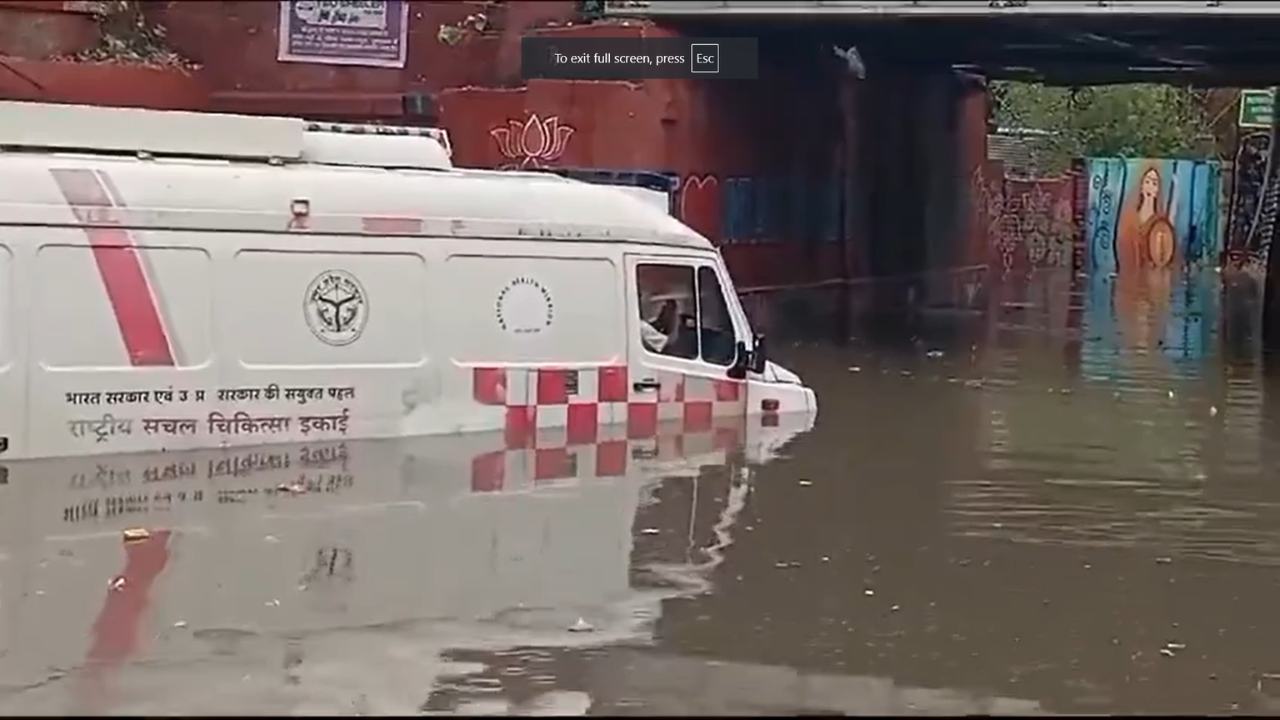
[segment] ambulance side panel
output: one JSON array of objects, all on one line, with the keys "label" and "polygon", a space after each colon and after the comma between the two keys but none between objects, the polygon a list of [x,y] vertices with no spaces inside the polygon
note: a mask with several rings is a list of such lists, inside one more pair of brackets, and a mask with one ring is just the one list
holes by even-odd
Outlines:
[{"label": "ambulance side panel", "polygon": [[217,346],[223,353],[221,387],[243,393],[217,398],[219,407],[248,411],[252,416],[288,419],[290,427],[280,434],[299,440],[335,436],[334,417],[344,421],[347,437],[389,437],[412,431],[429,431],[428,426],[413,427],[429,414],[434,400],[434,356],[429,344],[428,293],[435,263],[423,254],[424,244],[376,238],[266,235],[241,237],[238,249],[224,259],[217,290]]},{"label": "ambulance side panel", "polygon": [[[532,420],[534,427],[565,427],[569,403],[539,397],[539,368],[581,369],[581,399],[590,403],[596,368],[625,366],[628,328],[619,246],[592,243],[236,234],[134,230],[134,247],[104,253],[85,241],[82,229],[25,230],[31,293],[30,453],[37,456],[191,450],[215,443],[230,446],[331,439],[393,437],[504,429],[514,407],[553,405]],[[146,269],[143,301],[113,290],[104,269],[128,260]],[[143,327],[125,328],[115,318],[122,302],[139,305],[124,315]],[[257,423],[252,433],[235,423],[240,417]],[[598,422],[623,422],[606,409]],[[502,393],[485,382],[500,373]],[[146,306],[153,307],[158,321],[146,324]]]},{"label": "ambulance side panel", "polygon": [[[401,433],[405,391],[430,372],[426,320],[427,261],[409,242],[390,249],[385,242],[307,236],[304,245],[289,236],[147,231],[133,232],[135,247],[105,252],[84,242],[80,229],[45,229],[29,242],[32,310],[31,345],[31,454],[47,456],[81,452],[177,451],[209,446],[212,437],[226,445],[249,445],[336,436],[377,437]],[[345,328],[326,329],[316,316],[323,307],[309,298],[329,282],[329,294],[348,292],[352,314]],[[142,289],[113,287],[113,281],[127,285],[130,260],[145,269]],[[251,417],[257,424],[252,432],[223,421]],[[148,324],[148,309],[158,317]],[[346,432],[335,432],[340,419]]]},{"label": "ambulance side panel", "polygon": [[[569,242],[455,241],[441,244],[448,248],[435,285],[431,286],[433,327],[438,327],[445,392],[444,407],[453,424],[439,431],[496,430],[505,432],[507,449],[594,443],[595,436],[565,436],[570,430],[595,432],[600,426],[626,419],[599,394],[600,379],[611,368],[626,367],[626,332],[621,255],[614,245]],[[531,467],[494,468],[497,475],[538,477]],[[492,462],[534,462],[538,460],[502,452],[492,455]],[[559,436],[535,443],[537,431],[553,429]],[[541,461],[550,462],[550,453],[542,453]]]},{"label": "ambulance side panel", "polygon": [[[0,411],[0,460],[24,454],[27,441],[27,432],[23,425],[27,404],[25,323],[28,317],[22,303],[28,282],[16,271],[18,256],[22,247],[14,243],[14,236],[10,229],[0,229],[0,405],[4,406]],[[6,472],[0,464],[0,481],[7,482]]]},{"label": "ambulance side panel", "polygon": [[203,418],[211,410],[211,400],[198,395],[218,385],[213,314],[214,256],[202,246],[200,234],[148,233],[143,246],[138,233],[109,238],[110,247],[91,245],[83,229],[69,228],[10,229],[23,238],[22,274],[33,281],[27,286],[29,325],[29,454],[40,456],[87,452],[125,452],[147,449],[179,450],[200,446],[196,432],[158,438],[143,431],[143,418]]}]

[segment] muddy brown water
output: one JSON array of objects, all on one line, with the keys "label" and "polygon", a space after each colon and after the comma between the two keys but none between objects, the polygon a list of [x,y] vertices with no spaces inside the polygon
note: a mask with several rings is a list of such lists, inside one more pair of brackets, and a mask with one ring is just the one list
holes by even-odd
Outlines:
[{"label": "muddy brown water", "polygon": [[818,422],[762,463],[732,451],[683,473],[656,466],[639,476],[475,496],[445,468],[410,468],[393,494],[359,489],[382,480],[330,467],[299,499],[269,485],[226,495],[202,478],[160,507],[132,495],[127,482],[78,465],[9,474],[0,560],[0,712],[17,713],[518,714],[858,714],[1277,713],[1280,709],[1280,576],[1279,386],[1262,370],[1248,332],[1225,331],[1214,277],[1167,303],[1117,307],[1105,279],[1069,299],[1055,282],[1030,287],[986,317],[928,317],[893,340],[777,348],[785,363],[817,388],[822,408]]}]

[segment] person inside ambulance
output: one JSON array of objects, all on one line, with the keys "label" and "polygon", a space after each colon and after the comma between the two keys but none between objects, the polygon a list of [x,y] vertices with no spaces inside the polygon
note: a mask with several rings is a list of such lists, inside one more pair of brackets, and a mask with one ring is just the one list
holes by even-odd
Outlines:
[{"label": "person inside ambulance", "polygon": [[696,327],[690,329],[689,324],[695,313],[691,289],[663,287],[648,283],[640,283],[640,324],[641,340],[645,347],[652,352],[687,359],[696,359],[698,351]]},{"label": "person inside ambulance", "polygon": [[671,331],[675,326],[678,308],[674,299],[667,299],[656,312],[645,313],[645,307],[651,307],[658,304],[651,298],[646,298],[642,303],[640,330],[642,342],[648,350],[657,353],[663,353],[671,338]]},{"label": "person inside ambulance", "polygon": [[694,360],[700,359],[711,364],[728,367],[734,363],[738,353],[733,323],[718,277],[711,267],[656,264],[642,264],[637,269],[641,322],[641,341],[648,350],[672,357]]}]

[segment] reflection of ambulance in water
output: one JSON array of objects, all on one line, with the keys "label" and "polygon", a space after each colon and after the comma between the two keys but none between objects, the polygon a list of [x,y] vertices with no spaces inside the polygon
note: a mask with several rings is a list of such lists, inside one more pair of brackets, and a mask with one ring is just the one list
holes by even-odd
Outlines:
[{"label": "reflection of ambulance in water", "polygon": [[[375,714],[413,713],[446,663],[440,655],[450,647],[599,643],[642,637],[663,599],[683,591],[679,582],[660,592],[633,587],[632,551],[635,533],[663,521],[648,510],[652,489],[665,477],[696,483],[700,465],[731,466],[734,483],[726,490],[719,472],[691,502],[721,516],[716,529],[725,533],[745,502],[751,468],[776,456],[782,446],[811,425],[805,416],[790,413],[773,426],[719,418],[711,429],[654,438],[606,439],[562,453],[526,448],[505,450],[499,433],[478,433],[455,438],[423,438],[46,460],[14,464],[0,495],[0,713],[247,714],[282,703],[303,714],[331,714],[360,696],[370,696]],[[588,619],[593,632],[569,633],[578,617]],[[674,530],[682,539],[689,528],[682,521]]]},{"label": "reflection of ambulance in water", "polygon": [[[722,418],[751,417],[773,424],[781,414],[816,412],[814,392],[768,359],[763,338],[753,334],[720,256],[706,239],[634,194],[547,174],[454,169],[445,134],[437,130],[308,124],[303,120],[10,103],[0,107],[0,394],[0,460],[502,431],[510,445],[534,447],[547,432],[584,444],[616,425],[628,437],[654,436],[665,423],[700,432]],[[640,303],[647,274],[690,298],[653,348],[642,343]]]}]

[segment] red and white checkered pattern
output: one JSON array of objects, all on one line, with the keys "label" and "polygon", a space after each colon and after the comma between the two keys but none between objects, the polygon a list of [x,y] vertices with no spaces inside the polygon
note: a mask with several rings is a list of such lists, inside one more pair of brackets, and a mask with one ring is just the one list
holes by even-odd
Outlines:
[{"label": "red and white checkered pattern", "polygon": [[541,429],[564,429],[566,444],[590,444],[595,442],[602,426],[624,424],[627,438],[654,437],[660,422],[678,421],[684,433],[710,430],[715,417],[744,415],[746,390],[743,381],[709,378],[670,371],[654,370],[645,373],[659,382],[658,390],[638,391],[633,386],[628,368],[625,364],[573,369],[547,368],[473,367],[473,398],[479,404],[506,408],[504,428],[508,448],[530,447]]},{"label": "red and white checkered pattern", "polygon": [[620,477],[629,473],[637,462],[668,462],[726,452],[740,446],[744,438],[746,417],[717,417],[712,428],[703,432],[683,433],[679,422],[660,423],[655,436],[647,438],[627,438],[625,425],[602,426],[598,441],[590,444],[564,444],[564,435],[538,433],[534,447],[507,449],[480,454],[473,458],[471,469],[471,492],[500,492],[577,478],[582,479]]},{"label": "red and white checkered pattern", "polygon": [[608,477],[626,474],[632,458],[669,459],[734,447],[741,441],[745,420],[746,385],[740,381],[715,379],[668,371],[651,371],[660,384],[656,391],[636,391],[625,364],[572,369],[544,368],[477,367],[473,369],[473,398],[478,404],[505,407],[505,449],[477,456],[473,461],[472,482],[474,491],[494,491],[519,477],[539,482],[576,477]]}]

